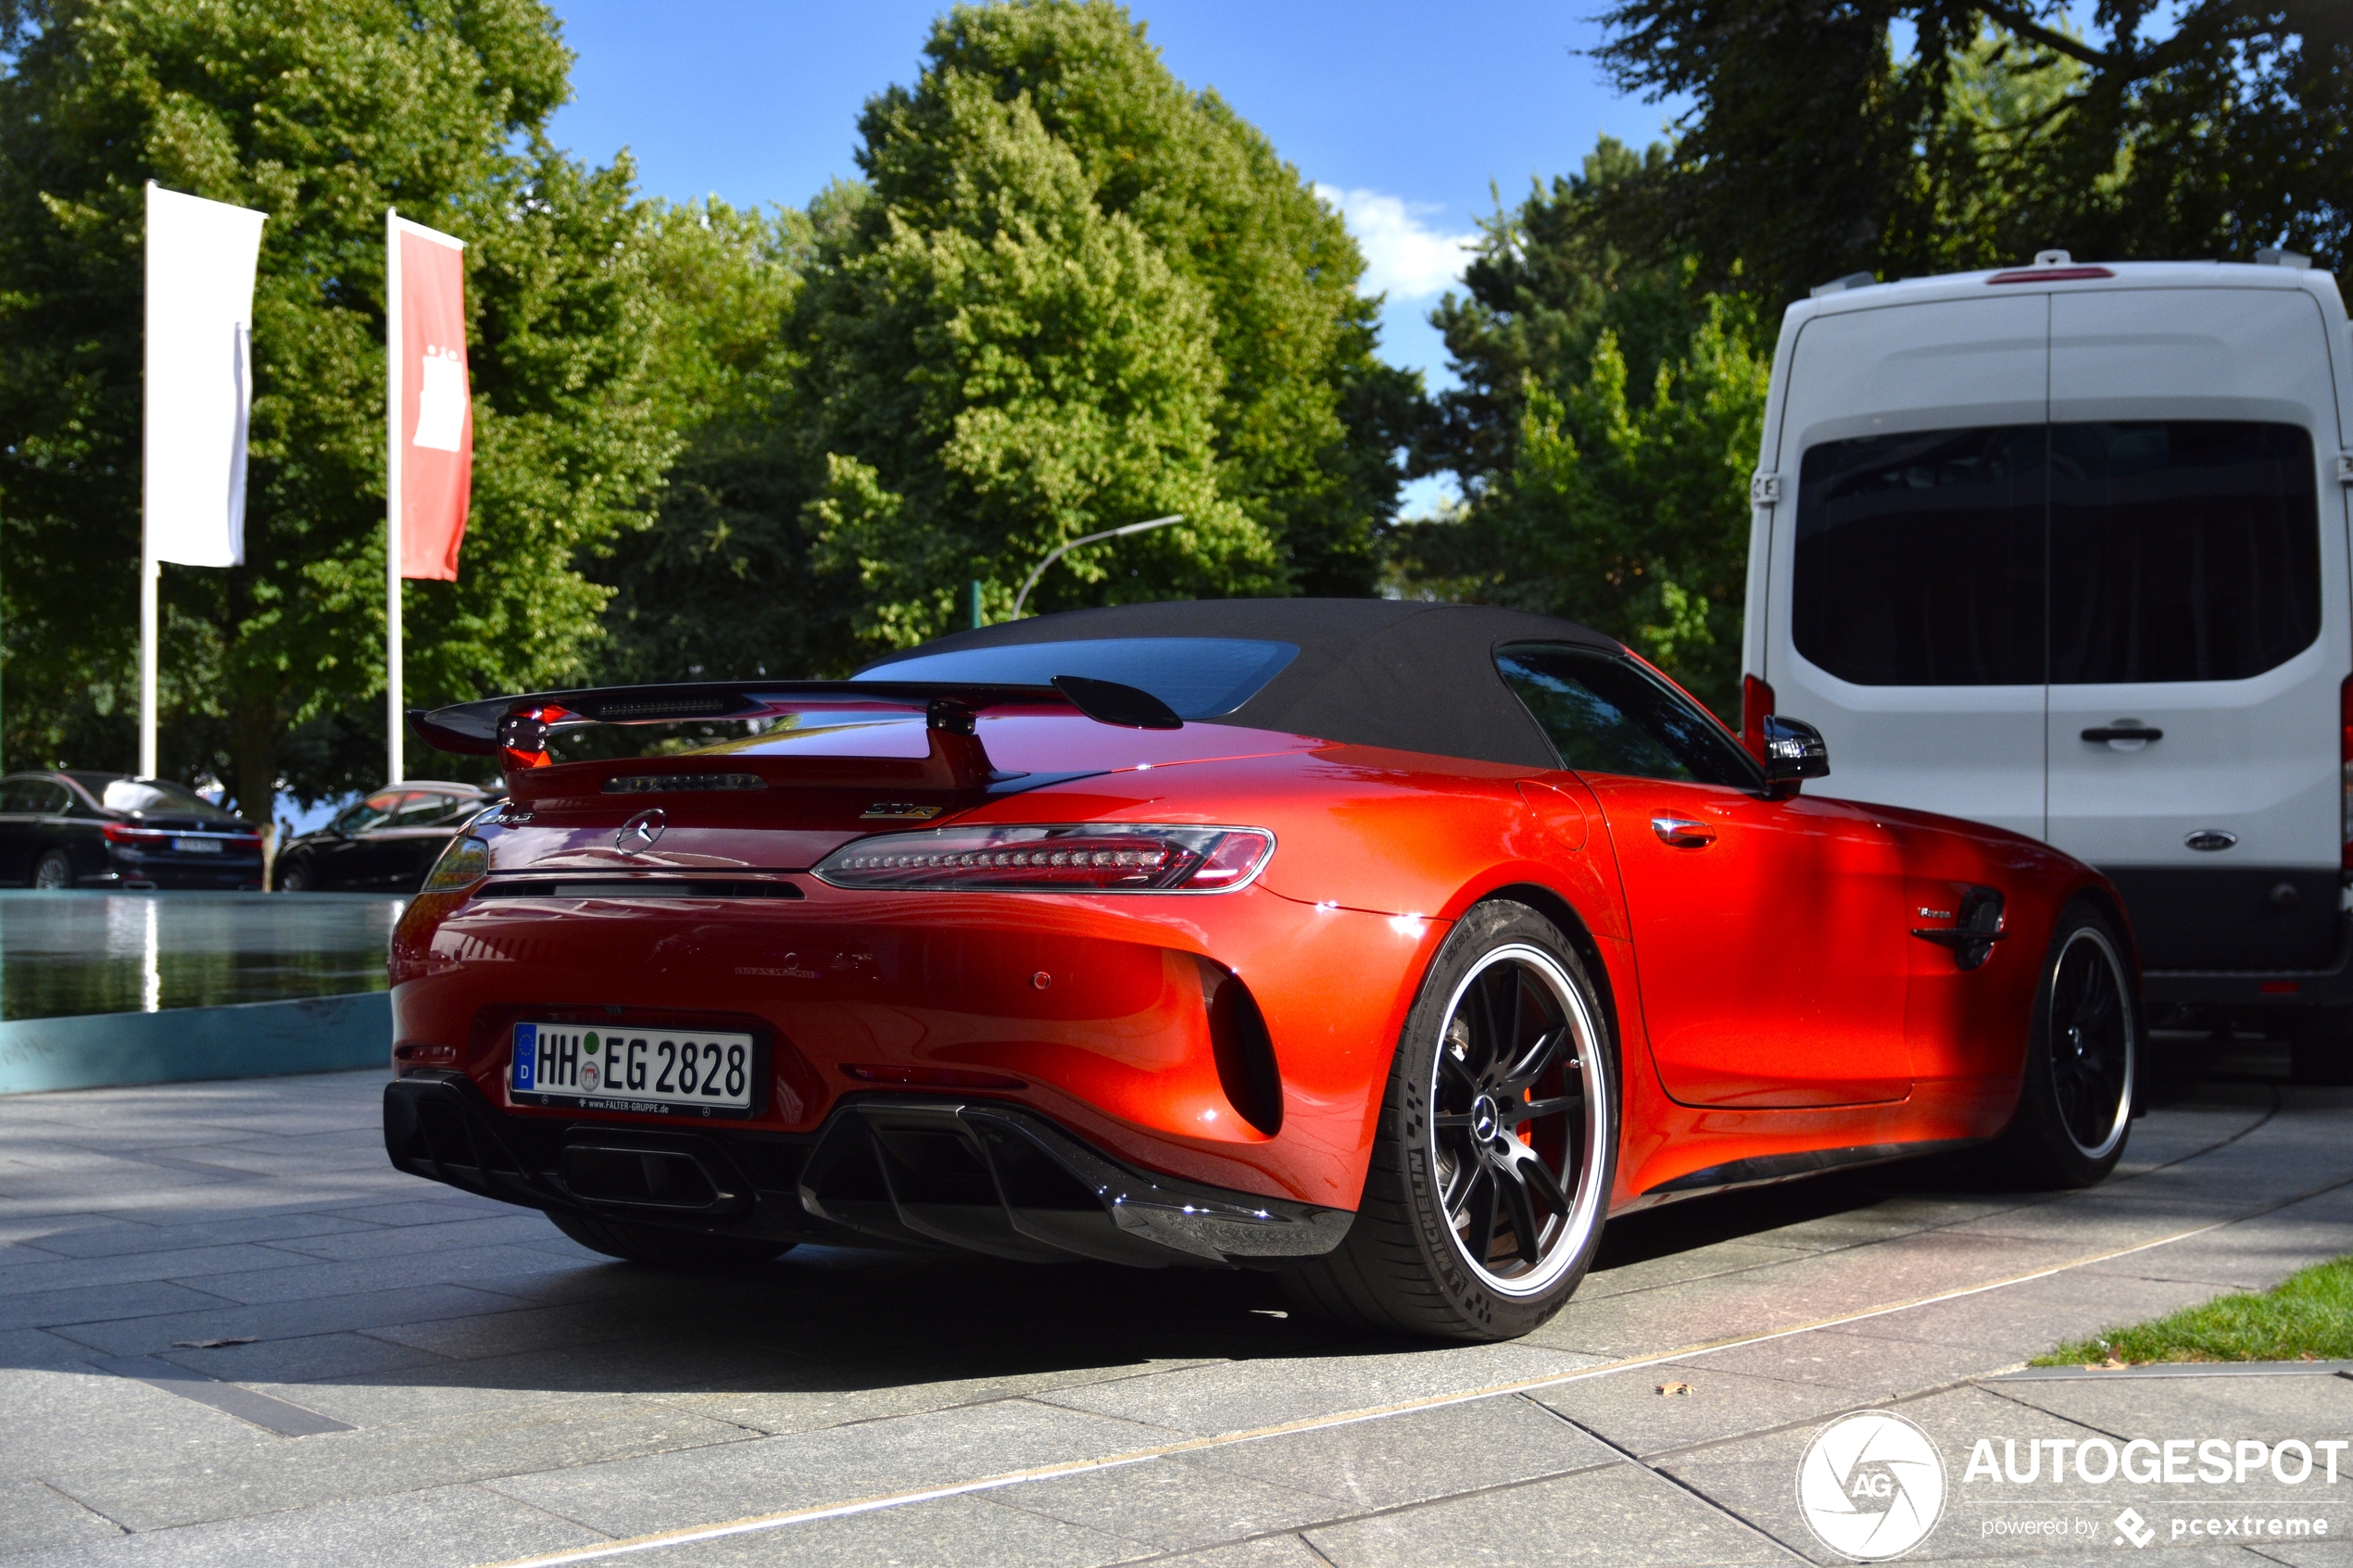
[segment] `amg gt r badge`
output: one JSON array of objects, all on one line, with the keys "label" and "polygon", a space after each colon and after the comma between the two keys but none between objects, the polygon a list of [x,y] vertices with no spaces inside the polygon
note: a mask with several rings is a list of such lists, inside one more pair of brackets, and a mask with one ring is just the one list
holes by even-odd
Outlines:
[{"label": "amg gt r badge", "polygon": [[625,855],[635,855],[649,850],[661,838],[666,828],[666,815],[661,809],[651,809],[635,815],[615,833],[614,841],[615,849]]},{"label": "amg gt r badge", "polygon": [[876,802],[861,813],[861,820],[924,821],[940,814],[942,808],[905,802]]}]

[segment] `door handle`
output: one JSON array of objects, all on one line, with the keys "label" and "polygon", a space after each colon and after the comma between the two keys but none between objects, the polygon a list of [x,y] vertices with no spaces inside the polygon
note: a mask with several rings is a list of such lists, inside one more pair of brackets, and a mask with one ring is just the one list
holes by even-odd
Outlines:
[{"label": "door handle", "polygon": [[1716,834],[1712,827],[1699,821],[1671,816],[1663,815],[1654,817],[1651,824],[1655,834],[1666,844],[1680,848],[1703,848],[1715,841]]},{"label": "door handle", "polygon": [[2163,739],[2163,730],[2156,728],[2138,726],[2109,726],[2088,728],[2082,731],[2082,739],[2086,742],[2096,743],[2121,741],[2155,742]]}]

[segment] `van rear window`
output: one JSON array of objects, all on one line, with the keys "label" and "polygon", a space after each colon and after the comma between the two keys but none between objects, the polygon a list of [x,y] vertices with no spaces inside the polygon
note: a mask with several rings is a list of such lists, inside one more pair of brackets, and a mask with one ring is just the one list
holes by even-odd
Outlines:
[{"label": "van rear window", "polygon": [[1801,471],[1791,632],[1801,654],[1835,676],[1866,685],[1985,685],[2042,684],[2047,431],[2039,425],[1917,433],[1821,444],[1806,452]]},{"label": "van rear window", "polygon": [[2237,680],[2277,667],[2316,640],[2320,613],[2317,496],[2310,438],[2299,426],[2223,421],[2142,421],[1982,427],[1826,443],[1807,450],[1801,468],[1791,631],[1799,652],[1836,677],[1869,685],[2065,684]]},{"label": "van rear window", "polygon": [[2312,646],[2320,632],[2321,603],[2315,465],[2309,433],[2293,425],[2183,421],[2057,424],[2051,427],[2051,681],[2059,684],[2237,680],[2261,674]]}]

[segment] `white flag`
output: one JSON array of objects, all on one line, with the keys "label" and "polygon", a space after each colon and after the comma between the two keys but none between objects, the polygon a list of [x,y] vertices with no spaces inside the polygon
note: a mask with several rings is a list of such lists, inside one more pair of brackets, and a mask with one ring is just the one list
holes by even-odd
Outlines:
[{"label": "white flag", "polygon": [[157,560],[219,567],[242,564],[248,415],[251,397],[250,324],[258,245],[266,214],[164,190],[150,182],[146,187],[145,335],[144,509],[150,555]]}]

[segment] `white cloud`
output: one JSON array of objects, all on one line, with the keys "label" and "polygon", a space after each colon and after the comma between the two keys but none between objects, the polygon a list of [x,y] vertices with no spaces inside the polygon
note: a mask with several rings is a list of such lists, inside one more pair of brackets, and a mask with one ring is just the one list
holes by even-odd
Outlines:
[{"label": "white cloud", "polygon": [[1440,204],[1407,202],[1396,196],[1367,189],[1345,190],[1319,183],[1314,187],[1318,196],[1338,209],[1365,257],[1366,271],[1361,286],[1368,292],[1386,294],[1391,302],[1434,297],[1459,280],[1477,233],[1441,234],[1426,224],[1426,216],[1444,210]]}]

